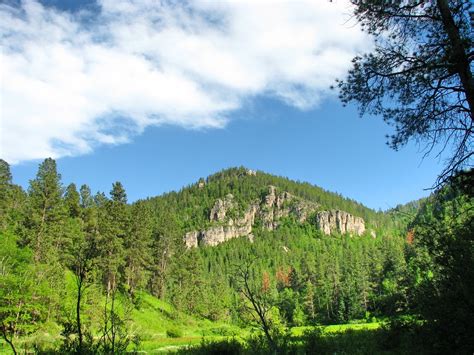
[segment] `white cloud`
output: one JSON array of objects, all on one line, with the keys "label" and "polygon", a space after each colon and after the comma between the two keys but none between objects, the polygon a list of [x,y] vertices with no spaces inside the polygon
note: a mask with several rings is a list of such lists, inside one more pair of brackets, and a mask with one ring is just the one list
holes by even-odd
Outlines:
[{"label": "white cloud", "polygon": [[232,111],[237,109],[247,100],[258,95],[270,95],[302,109],[314,107],[328,94],[328,87],[347,70],[354,54],[367,48],[369,42],[356,25],[346,23],[350,9],[346,1],[331,2],[327,0],[311,1],[200,1],[178,4],[145,0],[101,0],[99,13],[62,12],[30,0],[15,8],[0,4],[1,64],[1,157],[13,163],[33,159],[90,153],[98,144],[117,144],[127,141],[150,125],[173,124],[188,128],[217,128],[226,125]]}]

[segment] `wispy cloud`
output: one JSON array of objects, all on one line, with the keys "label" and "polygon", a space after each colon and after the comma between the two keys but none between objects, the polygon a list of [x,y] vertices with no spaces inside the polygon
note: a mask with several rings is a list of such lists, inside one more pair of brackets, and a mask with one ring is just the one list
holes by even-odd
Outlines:
[{"label": "wispy cloud", "polygon": [[328,93],[328,88],[335,78],[343,75],[355,53],[367,47],[367,39],[353,23],[346,24],[350,10],[346,1],[253,1],[243,2],[193,1],[179,4],[144,0],[100,0],[96,12],[69,12],[42,6],[38,1],[23,1],[18,8],[0,4],[1,62],[1,157],[13,163],[50,156],[57,157],[89,153],[99,144],[118,144],[128,141],[151,125],[171,124],[189,128],[220,128],[227,123],[232,112],[257,95],[273,96],[301,109],[314,108]]}]

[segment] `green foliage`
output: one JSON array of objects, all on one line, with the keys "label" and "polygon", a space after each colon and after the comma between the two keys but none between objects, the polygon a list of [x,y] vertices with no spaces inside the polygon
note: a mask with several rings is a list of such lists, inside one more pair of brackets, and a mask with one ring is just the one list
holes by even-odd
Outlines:
[{"label": "green foliage", "polygon": [[280,333],[277,351],[268,348],[268,344],[261,335],[255,334],[242,339],[230,338],[219,340],[204,340],[198,345],[192,346],[179,350],[178,354],[269,354],[273,353],[284,354],[402,354],[422,354],[426,353],[420,340],[413,328],[401,328],[397,330],[388,327],[375,329],[349,327],[336,331],[329,331],[323,327],[307,328],[303,334],[297,335],[289,333]]},{"label": "green foliage", "polygon": [[176,328],[171,328],[166,330],[166,335],[171,338],[179,338],[183,336],[183,331],[181,329],[174,327]]},{"label": "green foliage", "polygon": [[437,145],[444,147],[449,144],[453,147],[447,155],[445,168],[439,177],[438,182],[445,182],[447,177],[465,167],[472,167],[473,145],[472,125],[474,114],[474,84],[472,71],[474,42],[472,16],[472,1],[468,0],[408,1],[352,0],[354,17],[374,40],[374,47],[370,53],[356,56],[353,60],[353,66],[345,80],[338,83],[341,101],[345,104],[354,101],[358,104],[361,114],[368,113],[382,116],[384,120],[394,126],[396,133],[389,137],[389,143],[392,148],[398,149],[412,139],[426,143],[429,152]]},{"label": "green foliage", "polygon": [[376,212],[353,200],[347,199],[338,194],[327,191],[319,187],[310,184],[290,180],[286,178],[272,175],[259,171],[254,175],[248,174],[247,168],[239,167],[224,170],[208,177],[204,185],[197,183],[184,188],[178,192],[173,192],[147,200],[157,215],[159,211],[171,211],[176,217],[180,226],[185,230],[204,229],[209,223],[209,212],[218,198],[224,198],[227,194],[232,194],[238,210],[232,212],[237,215],[241,215],[248,207],[252,203],[260,199],[267,193],[269,184],[275,186],[280,190],[288,192],[302,199],[319,204],[326,209],[340,209],[363,218],[376,228],[382,227],[390,224],[390,218],[382,213]]},{"label": "green foliage", "polygon": [[209,341],[210,340],[203,339],[199,346],[191,347],[177,351],[178,354],[195,354],[197,355],[202,354],[204,355],[213,354],[217,355],[222,354],[230,355],[237,354],[243,354],[244,348],[241,342],[234,338],[229,339]]},{"label": "green foliage", "polygon": [[44,307],[37,301],[35,296],[39,296],[35,288],[34,270],[31,263],[32,259],[31,251],[27,249],[18,248],[16,237],[9,233],[0,233],[0,239],[2,247],[0,250],[0,332],[3,338],[11,347],[15,352],[14,338],[20,335],[23,336],[31,333],[38,329],[38,323],[44,320],[45,313]]},{"label": "green foliage", "polygon": [[124,237],[124,251],[125,255],[124,276],[124,283],[129,293],[133,295],[136,289],[143,289],[148,284],[149,272],[152,262],[152,254],[151,249],[153,228],[151,211],[149,206],[140,201],[131,207],[130,218],[130,223],[128,232]]},{"label": "green foliage", "polygon": [[[302,351],[304,341],[288,332],[294,326],[353,322],[397,315],[421,309],[420,294],[452,282],[445,275],[458,275],[462,263],[470,262],[470,254],[458,251],[468,247],[469,219],[465,213],[470,202],[457,195],[456,211],[463,213],[452,226],[445,217],[455,209],[425,206],[418,220],[429,217],[441,223],[437,230],[447,229],[446,238],[437,238],[435,246],[422,243],[423,228],[416,224],[414,241],[405,237],[409,218],[373,211],[355,202],[313,186],[262,173],[250,174],[243,168],[225,170],[208,178],[204,184],[190,186],[178,192],[128,204],[125,190],[119,182],[113,184],[109,199],[103,192],[92,196],[89,186],[83,185],[78,192],[74,183],[63,188],[54,160],[47,159],[40,166],[27,194],[12,184],[4,164],[5,178],[0,185],[5,200],[0,202],[3,219],[1,226],[0,271],[0,313],[4,321],[7,339],[31,349],[34,343],[38,350],[85,353],[129,351],[143,340],[142,348],[167,337],[172,345],[191,335],[190,343],[197,343],[201,336],[219,337],[237,334],[235,325],[252,327],[252,336],[244,342],[206,343],[202,349],[238,349],[242,353],[257,353]],[[209,226],[209,213],[216,200],[232,193],[234,197],[233,218],[239,218],[249,206],[268,194],[268,185],[318,205],[320,209],[342,209],[365,218],[367,225],[377,231],[377,236],[323,235],[310,220],[302,223],[291,217],[284,218],[274,231],[265,230],[258,219],[253,229],[254,239],[251,244],[246,238],[236,238],[217,246],[185,249],[182,238],[185,231]],[[351,340],[341,347],[334,345],[339,336],[322,336],[317,346],[342,352],[352,342],[358,346],[365,341],[363,336],[347,334],[342,338]],[[236,278],[236,270],[250,262],[247,280]],[[455,255],[465,255],[460,262],[453,262]],[[470,285],[466,281],[455,292]],[[407,206],[413,212],[417,206]]]},{"label": "green foliage", "polygon": [[414,234],[416,249],[411,261],[416,269],[418,276],[415,280],[415,296],[418,306],[417,310],[427,322],[426,328],[433,332],[431,336],[434,340],[431,344],[436,351],[454,350],[464,354],[474,351],[473,333],[474,303],[472,296],[474,292],[474,185],[473,170],[457,175],[447,186],[435,194],[424,206],[413,223]]},{"label": "green foliage", "polygon": [[35,179],[30,181],[30,186],[28,192],[28,199],[26,225],[28,230],[27,237],[27,242],[31,247],[34,253],[34,260],[38,263],[54,263],[63,256],[58,252],[65,248],[68,242],[65,225],[67,214],[66,206],[62,198],[63,190],[61,182],[61,175],[57,172],[56,163],[53,159],[46,159],[39,167],[38,172]]}]

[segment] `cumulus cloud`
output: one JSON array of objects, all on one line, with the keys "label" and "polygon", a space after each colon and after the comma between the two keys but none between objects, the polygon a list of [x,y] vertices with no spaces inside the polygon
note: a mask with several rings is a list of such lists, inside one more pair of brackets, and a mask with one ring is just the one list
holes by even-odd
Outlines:
[{"label": "cumulus cloud", "polygon": [[328,86],[348,69],[352,57],[368,45],[367,39],[356,25],[346,23],[350,10],[347,1],[228,1],[157,2],[150,0],[99,0],[95,11],[63,11],[29,0],[15,7],[0,4],[1,68],[1,157],[12,163],[33,159],[88,154],[99,144],[118,144],[129,141],[150,125],[174,124],[187,128],[219,128],[225,126],[235,110],[248,100],[263,95],[275,97],[301,109],[313,108],[328,94]]}]

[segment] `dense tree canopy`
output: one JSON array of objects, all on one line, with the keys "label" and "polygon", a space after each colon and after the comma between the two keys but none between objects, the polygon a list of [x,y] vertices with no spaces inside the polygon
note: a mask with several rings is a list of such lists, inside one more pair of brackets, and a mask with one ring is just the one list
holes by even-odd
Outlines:
[{"label": "dense tree canopy", "polygon": [[[213,320],[243,325],[258,325],[265,331],[272,347],[278,347],[279,327],[364,321],[410,314],[435,324],[444,319],[447,327],[460,330],[449,334],[450,339],[465,342],[470,330],[472,275],[463,268],[472,263],[472,174],[460,179],[460,184],[440,190],[435,197],[398,207],[386,213],[373,211],[356,202],[314,186],[259,172],[250,175],[246,168],[234,168],[222,171],[198,183],[159,197],[128,203],[125,189],[119,181],[113,184],[109,196],[99,192],[93,197],[87,184],[77,189],[73,183],[64,188],[54,160],[48,158],[39,167],[37,176],[31,182],[27,193],[12,183],[7,162],[1,165],[3,178],[0,182],[1,205],[0,244],[0,334],[13,350],[18,338],[30,335],[46,324],[61,324],[64,340],[61,352],[121,352],[131,340],[126,331],[127,319],[131,309],[140,308],[140,296],[146,292],[172,304],[179,311]],[[377,235],[324,235],[310,219],[303,222],[284,216],[275,230],[267,230],[256,220],[252,244],[247,238],[236,238],[217,246],[186,249],[182,237],[187,230],[207,228],[211,223],[209,213],[216,200],[232,193],[236,202],[232,216],[239,216],[248,206],[268,194],[268,184],[313,202],[326,209],[340,208],[364,217],[368,227],[375,230]],[[252,260],[251,273],[236,279],[236,269]],[[414,222],[409,218],[420,211]],[[454,311],[461,306],[461,317]],[[453,281],[464,278],[453,287]]]}]

